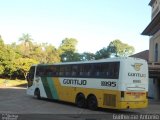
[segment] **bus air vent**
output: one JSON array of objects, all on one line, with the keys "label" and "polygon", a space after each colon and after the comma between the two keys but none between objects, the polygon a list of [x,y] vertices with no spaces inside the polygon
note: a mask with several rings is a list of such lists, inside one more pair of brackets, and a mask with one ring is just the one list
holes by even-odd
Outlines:
[{"label": "bus air vent", "polygon": [[104,100],[103,104],[107,106],[117,107],[116,106],[116,95],[110,94],[104,94],[104,98],[103,102]]}]

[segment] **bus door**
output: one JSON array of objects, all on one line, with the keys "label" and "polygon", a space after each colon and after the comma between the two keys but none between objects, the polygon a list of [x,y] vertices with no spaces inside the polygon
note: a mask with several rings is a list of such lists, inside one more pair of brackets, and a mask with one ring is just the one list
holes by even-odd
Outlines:
[{"label": "bus door", "polygon": [[32,66],[30,69],[28,74],[27,75],[28,87],[31,87],[33,84],[34,77],[35,71],[35,66]]}]

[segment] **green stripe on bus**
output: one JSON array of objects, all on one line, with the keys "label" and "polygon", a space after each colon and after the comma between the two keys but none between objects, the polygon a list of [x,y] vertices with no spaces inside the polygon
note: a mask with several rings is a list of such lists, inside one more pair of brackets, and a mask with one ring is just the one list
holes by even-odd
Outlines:
[{"label": "green stripe on bus", "polygon": [[47,79],[50,89],[51,90],[53,99],[58,99],[58,96],[57,91],[55,86],[54,81],[51,77],[47,77]]},{"label": "green stripe on bus", "polygon": [[46,91],[47,98],[48,98],[52,99],[53,97],[52,98],[52,93],[49,87],[49,84],[46,77],[41,77],[42,82],[44,87],[45,93]]}]

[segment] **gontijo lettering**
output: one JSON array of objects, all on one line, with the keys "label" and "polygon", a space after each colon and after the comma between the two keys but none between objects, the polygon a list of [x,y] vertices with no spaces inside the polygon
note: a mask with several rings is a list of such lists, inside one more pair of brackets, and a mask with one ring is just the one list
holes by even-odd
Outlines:
[{"label": "gontijo lettering", "polygon": [[78,85],[86,85],[87,83],[87,81],[85,80],[71,79],[64,79],[63,82],[63,84],[67,84]]},{"label": "gontijo lettering", "polygon": [[137,77],[146,77],[146,74],[136,73],[130,73],[129,71],[128,76]]}]

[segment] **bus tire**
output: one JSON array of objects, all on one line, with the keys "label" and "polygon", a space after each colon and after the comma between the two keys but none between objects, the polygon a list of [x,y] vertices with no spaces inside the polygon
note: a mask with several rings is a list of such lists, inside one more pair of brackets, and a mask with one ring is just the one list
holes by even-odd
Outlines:
[{"label": "bus tire", "polygon": [[82,94],[78,94],[76,97],[75,104],[76,102],[77,107],[84,108],[86,107],[86,100],[84,95]]},{"label": "bus tire", "polygon": [[88,108],[92,110],[96,110],[98,108],[98,104],[97,99],[95,95],[89,95],[87,98],[87,104]]},{"label": "bus tire", "polygon": [[41,99],[40,92],[40,91],[37,87],[34,93],[34,95],[37,99]]}]

